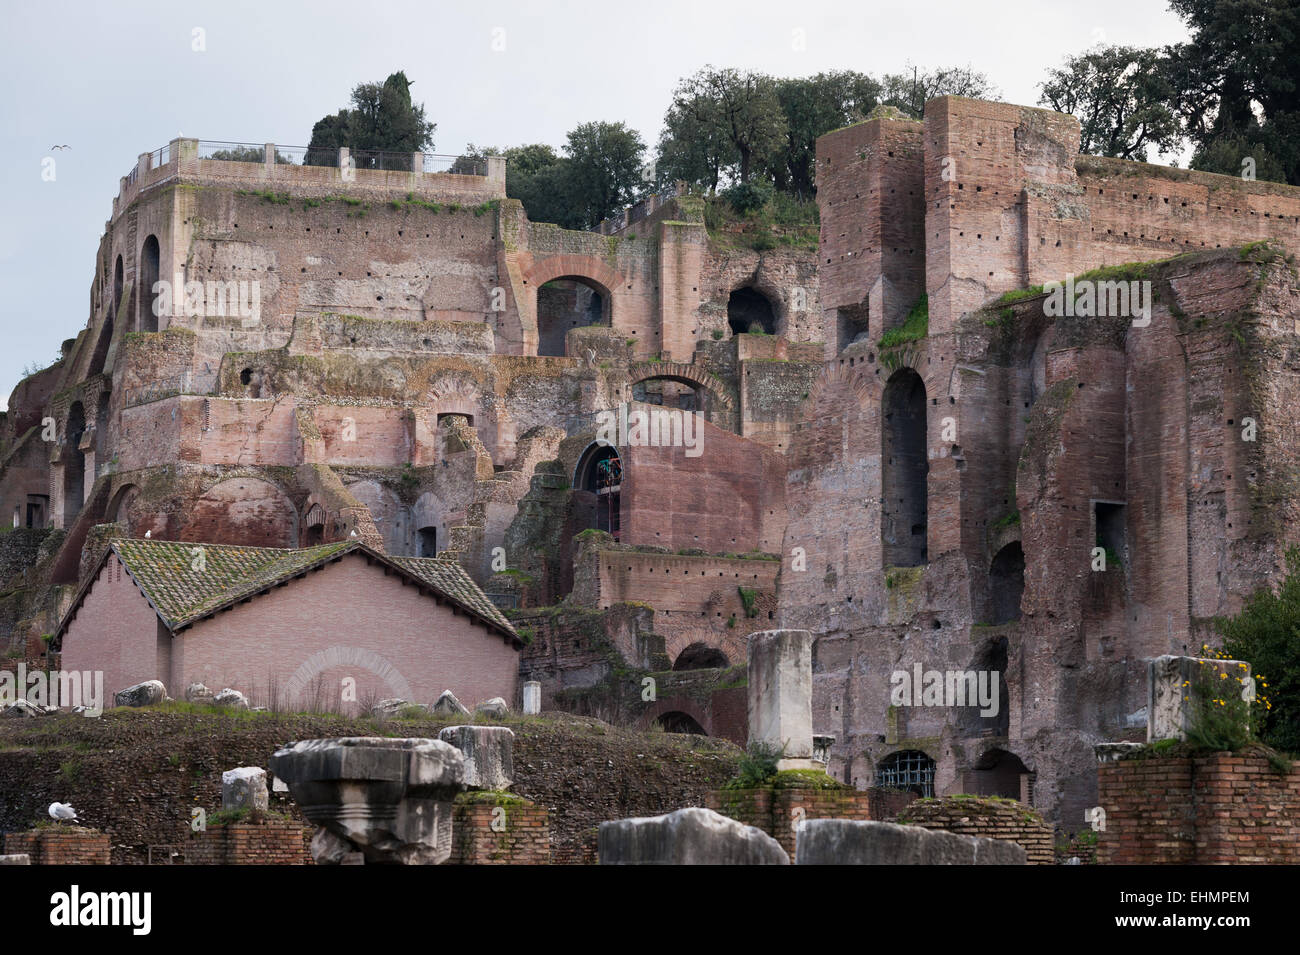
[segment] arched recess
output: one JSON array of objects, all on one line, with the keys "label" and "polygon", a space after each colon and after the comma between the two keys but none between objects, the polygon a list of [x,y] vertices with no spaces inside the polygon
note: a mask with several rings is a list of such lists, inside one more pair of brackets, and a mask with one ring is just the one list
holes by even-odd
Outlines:
[{"label": "arched recess", "polygon": [[707,736],[708,734],[702,725],[694,717],[687,713],[679,710],[673,710],[661,714],[655,719],[655,723],[663,728],[665,732],[671,733]]},{"label": "arched recess", "polygon": [[420,557],[436,557],[439,549],[446,549],[450,541],[450,528],[446,525],[445,509],[441,500],[432,492],[425,492],[416,502],[412,509],[410,526],[411,530],[405,553]]},{"label": "arched recess", "polygon": [[778,310],[769,297],[753,286],[743,286],[733,290],[729,295],[727,308],[728,323],[733,335],[744,333],[774,335],[778,334]]},{"label": "arched recess", "polygon": [[923,379],[911,368],[901,368],[888,379],[882,398],[882,500],[881,530],[885,565],[899,567],[924,565],[927,560],[927,477],[928,473],[926,388]]},{"label": "arched recess", "polygon": [[85,431],[85,411],[82,402],[76,401],[70,407],[64,426],[64,439],[61,457],[63,472],[63,528],[71,528],[84,503],[85,493],[85,456],[79,446]]},{"label": "arched recess", "polygon": [[408,509],[402,504],[395,492],[376,481],[361,481],[347,485],[347,489],[357,501],[366,507],[372,520],[383,538],[386,552],[395,555],[408,555],[410,532]]},{"label": "arched recess", "polygon": [[124,277],[124,269],[122,257],[118,255],[115,264],[111,299],[108,304],[92,358],[88,374],[93,376],[103,372],[114,331],[116,318],[122,293]]},{"label": "arched recess", "polygon": [[[628,284],[624,277],[598,258],[575,254],[560,254],[535,261],[523,276],[527,314],[523,315],[524,354],[531,355],[545,354],[539,350],[539,291],[550,282],[561,279],[584,284],[604,297],[602,305],[602,324],[616,328],[619,317],[619,300],[615,292],[626,288]],[[559,354],[563,354],[561,334],[561,349]]]},{"label": "arched recess", "polygon": [[538,356],[567,356],[566,337],[570,329],[597,325],[609,326],[611,318],[611,294],[609,289],[589,279],[579,276],[564,276],[551,280],[537,289],[537,306]]},{"label": "arched recess", "polygon": [[139,495],[139,488],[133,484],[127,484],[117,490],[112,499],[106,512],[106,520],[111,523],[120,523],[124,525],[127,536],[133,536],[132,529],[132,510]]},{"label": "arched recess", "polygon": [[[140,253],[138,293],[135,297],[137,302],[137,328],[143,332],[157,332],[159,328],[159,320],[154,311],[155,294],[153,290],[155,284],[159,281],[160,269],[160,246],[157,237],[151,234],[144,241]],[[173,294],[178,294],[181,290],[173,290]]]},{"label": "arched recess", "polygon": [[1032,788],[1033,774],[1015,754],[999,748],[993,748],[984,752],[965,776],[963,789],[969,794],[992,796],[1018,800],[1033,805]]},{"label": "arched recess", "polygon": [[[959,735],[968,738],[990,737],[1005,738],[1010,734],[1010,694],[1006,676],[1009,657],[1009,642],[1006,636],[998,634],[983,642],[973,656],[967,670],[975,675],[977,701],[969,701],[967,706],[956,708],[955,728]],[[980,702],[987,702],[990,706],[982,706]],[[994,702],[997,707],[988,712]]]},{"label": "arched recess", "polygon": [[306,511],[302,523],[303,528],[302,539],[300,545],[306,547],[316,546],[325,543],[327,533],[328,515],[324,507],[318,502],[312,502]]},{"label": "arched recess", "polygon": [[877,787],[912,791],[923,797],[933,797],[936,762],[921,750],[905,750],[891,754],[880,761],[876,768],[875,784]]},{"label": "arched recess", "polygon": [[719,649],[702,642],[695,642],[683,649],[674,662],[672,667],[674,671],[723,668],[727,668],[731,665],[726,653]]},{"label": "arched recess", "polygon": [[272,547],[295,547],[299,545],[299,518],[297,510],[287,495],[276,485],[258,478],[238,477],[218,482],[193,502],[185,515],[186,519],[177,536],[181,540]]},{"label": "arched recess", "polygon": [[1021,613],[1020,609],[1025,583],[1025,560],[1020,541],[1012,541],[1000,549],[991,562],[989,574],[989,623],[1000,625],[1020,619]]},{"label": "arched recess", "polygon": [[572,484],[573,490],[573,529],[575,534],[586,529],[593,528],[611,533],[617,540],[621,523],[621,490],[623,481],[622,460],[616,447],[594,441],[583,453],[575,467]]},{"label": "arched recess", "polygon": [[[696,398],[693,407],[687,407],[679,401],[676,406],[685,410],[703,412],[712,424],[732,429],[734,403],[724,382],[710,373],[691,364],[676,362],[637,362],[629,367],[629,395],[632,400],[645,400],[638,392],[638,387],[650,382],[661,381],[673,382],[689,386]],[[654,403],[670,404],[666,400]]]}]

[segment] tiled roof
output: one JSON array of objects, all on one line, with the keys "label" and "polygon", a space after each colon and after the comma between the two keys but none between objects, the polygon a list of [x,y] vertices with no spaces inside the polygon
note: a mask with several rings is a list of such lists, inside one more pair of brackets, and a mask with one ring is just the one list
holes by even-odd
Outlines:
[{"label": "tiled roof", "polygon": [[[181,629],[218,610],[248,598],[355,550],[392,568],[432,590],[486,624],[518,639],[512,627],[458,562],[430,558],[394,557],[377,552],[358,541],[337,542],[308,548],[288,549],[114,538],[109,544],[142,592],[171,630]],[[66,616],[60,631],[69,623],[84,590]]]}]

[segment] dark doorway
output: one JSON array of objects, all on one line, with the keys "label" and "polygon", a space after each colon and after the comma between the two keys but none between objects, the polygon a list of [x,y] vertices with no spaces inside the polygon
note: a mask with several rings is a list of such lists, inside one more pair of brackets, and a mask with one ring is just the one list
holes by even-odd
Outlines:
[{"label": "dark doorway", "polygon": [[[159,281],[160,261],[160,249],[158,239],[151,235],[146,238],[141,251],[138,292],[135,297],[139,305],[138,328],[144,332],[157,332],[159,328],[159,320],[154,309],[156,297],[153,286]],[[182,289],[173,289],[173,295],[183,295]]]},{"label": "dark doorway", "polygon": [[609,324],[607,295],[595,286],[576,278],[554,279],[540,287],[537,294],[538,356],[566,356],[566,334],[573,328]]},{"label": "dark doorway", "polygon": [[687,734],[707,736],[708,735],[700,723],[688,714],[680,711],[671,711],[658,716],[655,722],[663,728],[665,732],[672,733]]},{"label": "dark doorway", "polygon": [[79,446],[85,430],[85,418],[84,407],[81,402],[75,402],[70,409],[65,427],[65,437],[62,457],[64,470],[64,528],[70,528],[82,507],[84,499],[85,462],[84,455]]},{"label": "dark doorway", "polygon": [[1001,749],[992,749],[983,754],[976,763],[973,769],[966,774],[966,790],[969,794],[994,796],[1028,802],[1032,802],[1029,783],[1033,776],[1021,760],[1013,754]]},{"label": "dark doorway", "polygon": [[884,759],[878,766],[876,776],[876,787],[911,791],[924,798],[932,797],[934,793],[933,785],[935,769],[935,762],[921,751],[908,750],[892,754]]},{"label": "dark doorway", "polygon": [[728,321],[733,335],[746,333],[772,335],[776,334],[776,318],[770,301],[762,294],[751,287],[742,287],[731,292],[728,303]]},{"label": "dark doorway", "polygon": [[577,470],[576,488],[581,494],[574,510],[582,509],[588,511],[589,516],[584,522],[587,526],[611,533],[616,539],[619,535],[622,475],[621,462],[616,449],[611,446],[593,445],[585,454]]},{"label": "dark doorway", "polygon": [[882,400],[882,534],[885,565],[899,567],[924,565],[927,558],[927,434],[925,385],[920,376],[912,369],[900,369],[888,380]]},{"label": "dark doorway", "polygon": [[437,556],[437,530],[435,526],[428,526],[418,529],[418,556],[432,558]]},{"label": "dark doorway", "polygon": [[679,671],[718,668],[726,668],[730,666],[729,660],[721,650],[709,646],[703,643],[693,643],[685,648],[678,656],[673,665],[673,671]]},{"label": "dark doorway", "polygon": [[990,623],[998,625],[1021,619],[1020,607],[1024,589],[1025,560],[1020,542],[1016,541],[1008,544],[998,551],[992,562],[989,574]]}]

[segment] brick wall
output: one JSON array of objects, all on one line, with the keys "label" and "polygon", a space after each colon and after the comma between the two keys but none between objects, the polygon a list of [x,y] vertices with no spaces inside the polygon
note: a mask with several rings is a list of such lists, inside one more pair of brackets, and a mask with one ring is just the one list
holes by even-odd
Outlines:
[{"label": "brick wall", "polygon": [[457,798],[453,824],[453,848],[449,863],[467,865],[545,865],[551,862],[550,829],[547,809],[522,798],[502,793],[466,793]]},{"label": "brick wall", "polygon": [[795,827],[800,820],[824,818],[866,821],[871,819],[871,797],[868,791],[849,789],[824,789],[763,787],[751,789],[711,791],[706,798],[706,807],[743,823],[761,829],[778,841],[793,860],[795,853]]},{"label": "brick wall", "polygon": [[989,797],[948,797],[941,799],[917,800],[898,813],[894,822],[971,836],[997,839],[1016,843],[1025,849],[1028,864],[1055,864],[1053,829],[1044,823],[1038,813],[1016,801]]},{"label": "brick wall", "polygon": [[6,833],[4,837],[4,854],[17,854],[24,853],[30,856],[31,864],[62,865],[108,865],[110,861],[110,847],[108,834],[90,830],[39,830]]},{"label": "brick wall", "polygon": [[185,846],[185,862],[191,865],[303,865],[312,863],[308,846],[313,829],[290,822],[267,821],[262,823],[232,823],[210,827],[205,831],[193,834],[193,838]]},{"label": "brick wall", "polygon": [[1206,756],[1170,756],[1107,762],[1098,767],[1099,805],[1105,810],[1106,827],[1099,838],[1098,861],[1105,864],[1300,864],[1300,766],[1293,766],[1287,775],[1275,772],[1264,757],[1217,753]]}]

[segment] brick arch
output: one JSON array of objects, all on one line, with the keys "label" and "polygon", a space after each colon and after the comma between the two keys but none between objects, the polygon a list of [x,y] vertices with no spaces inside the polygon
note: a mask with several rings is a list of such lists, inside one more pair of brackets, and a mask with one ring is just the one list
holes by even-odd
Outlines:
[{"label": "brick arch", "polygon": [[733,410],[734,404],[723,381],[710,373],[693,365],[679,362],[637,362],[629,367],[628,388],[645,381],[666,379],[708,390],[720,406],[728,411]]},{"label": "brick arch", "polygon": [[636,722],[636,727],[642,730],[647,729],[662,715],[672,712],[681,712],[690,717],[704,729],[706,734],[711,737],[716,736],[711,714],[694,700],[688,697],[679,695],[661,699],[647,707]]},{"label": "brick arch", "polygon": [[587,280],[601,287],[600,291],[610,297],[611,310],[617,292],[628,284],[623,276],[597,257],[569,253],[549,256],[534,261],[529,269],[524,272],[523,277],[529,288],[535,290],[552,280],[568,276]]}]

